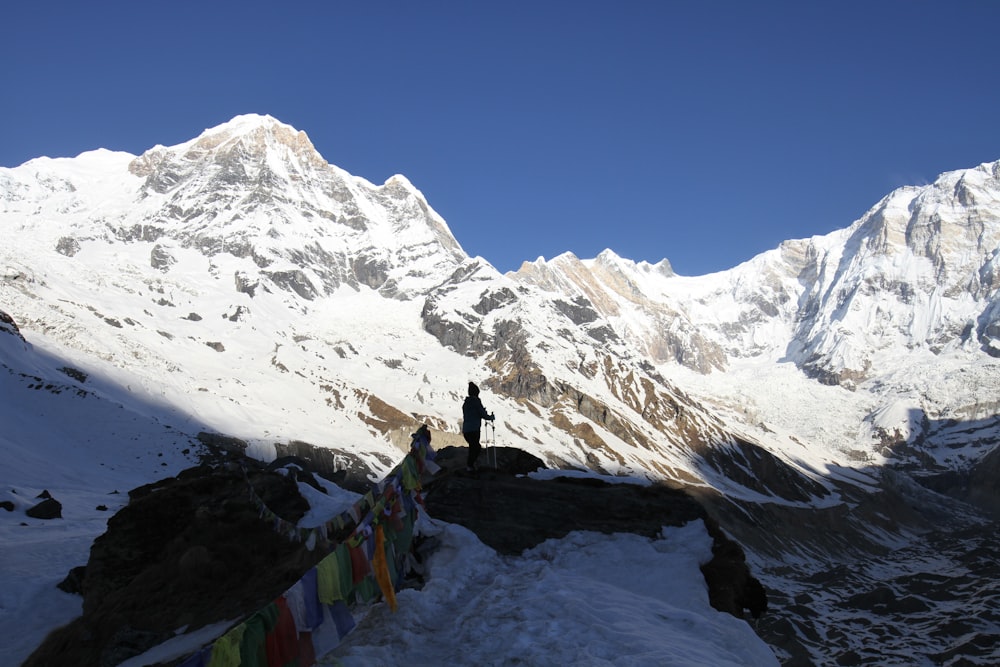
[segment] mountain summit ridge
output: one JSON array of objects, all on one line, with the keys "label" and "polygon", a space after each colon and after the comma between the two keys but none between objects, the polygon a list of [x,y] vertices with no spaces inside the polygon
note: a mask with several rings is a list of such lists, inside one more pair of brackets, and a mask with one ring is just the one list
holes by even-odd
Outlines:
[{"label": "mountain summit ridge", "polygon": [[[807,239],[790,240],[734,268],[709,276],[685,278],[661,271],[662,277],[628,260],[619,261],[619,279],[593,282],[607,263],[599,260],[583,261],[565,255],[521,266],[519,277],[556,290],[572,284],[594,301],[613,303],[623,299],[640,304],[655,304],[647,318],[654,320],[662,307],[689,321],[692,328],[706,334],[716,329],[713,345],[727,349],[726,358],[780,353],[828,381],[851,383],[866,376],[870,347],[935,348],[974,336],[988,355],[998,350],[996,315],[1000,282],[996,259],[1000,251],[1000,161],[967,170],[947,172],[927,186],[901,188],[886,196],[850,227]],[[874,301],[888,293],[907,308],[888,308]],[[726,360],[718,364],[692,366],[703,370],[727,367]],[[849,340],[850,335],[865,339],[859,346]],[[773,344],[760,346],[762,332]],[[610,305],[606,314],[618,315]]]},{"label": "mountain summit ridge", "polygon": [[[650,365],[652,385],[666,391],[681,367],[709,375],[752,364],[793,363],[809,377],[853,391],[917,364],[928,369],[947,356],[953,365],[1000,354],[1000,270],[1000,162],[943,174],[932,184],[895,190],[849,227],[809,239],[790,240],[727,271],[694,278],[674,275],[668,261],[635,263],[608,250],[586,261],[567,253],[548,261],[541,258],[505,275],[465,253],[446,224],[405,176],[394,176],[378,187],[325,162],[303,133],[271,117],[247,113],[173,147],[157,146],[124,164],[125,154],[97,152],[68,160],[36,162],[0,171],[3,195],[0,221],[21,231],[6,273],[44,279],[38,267],[18,256],[21,247],[34,256],[64,257],[62,270],[94,266],[93,281],[108,249],[118,273],[139,277],[158,296],[146,318],[181,306],[191,291],[217,294],[219,314],[237,324],[266,311],[279,319],[329,310],[346,288],[414,303],[400,314],[447,349],[482,360],[494,373],[538,366],[538,383],[575,387],[610,408],[620,398],[597,398],[615,385],[594,374],[612,358],[626,365]],[[951,398],[923,394],[916,405],[936,418],[952,413]],[[626,405],[621,417],[633,423],[631,440],[642,443],[659,437]],[[232,284],[222,291],[184,286],[190,271]],[[279,344],[275,363],[306,375],[305,362],[277,361],[283,353]],[[893,404],[913,387],[880,388]],[[989,387],[989,380],[977,371],[972,386]],[[318,338],[307,325],[296,336]]]},{"label": "mountain summit ridge", "polygon": [[[271,458],[280,444],[302,441],[350,455],[378,474],[392,464],[416,423],[428,424],[441,444],[459,444],[460,406],[468,381],[476,380],[498,421],[495,438],[557,467],[644,478],[683,486],[699,497],[780,585],[782,559],[837,563],[879,554],[929,531],[981,520],[965,501],[988,513],[1000,505],[988,475],[1000,430],[1000,161],[942,175],[931,184],[893,191],[849,227],[806,239],[790,240],[727,271],[696,277],[676,276],[667,261],[639,264],[608,251],[591,260],[567,253],[502,275],[483,258],[469,258],[444,221],[405,177],[392,177],[379,187],[325,162],[304,134],[270,117],[248,114],[173,147],[156,146],[141,156],[95,151],[70,159],[38,159],[0,173],[0,293],[0,300],[32,351],[16,349],[2,356],[20,392],[36,387],[28,365],[59,358],[58,383],[161,421],[180,432],[193,427],[243,439],[258,458]],[[807,530],[812,521],[829,530]]]}]

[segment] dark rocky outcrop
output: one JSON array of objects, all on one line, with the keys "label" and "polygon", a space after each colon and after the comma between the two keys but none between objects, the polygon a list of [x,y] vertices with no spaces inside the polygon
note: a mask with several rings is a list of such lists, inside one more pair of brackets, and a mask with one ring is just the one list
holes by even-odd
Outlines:
[{"label": "dark rocky outcrop", "polygon": [[927,488],[973,506],[994,521],[1000,521],[1000,447],[995,447],[966,470],[945,470],[929,474],[915,475],[914,479]]},{"label": "dark rocky outcrop", "polygon": [[[107,532],[94,541],[87,566],[73,569],[59,587],[83,595],[83,616],[51,634],[22,667],[111,667],[170,638],[180,628],[196,629],[207,624],[242,618],[274,600],[326,554],[277,535],[249,496],[248,485],[273,512],[293,523],[308,509],[296,486],[296,479],[319,488],[309,467],[332,467],[342,472],[341,462],[317,460],[312,449],[289,445],[270,467],[242,457],[240,440],[202,434],[214,463],[191,468],[172,478],[131,491],[129,504],[109,520]],[[499,552],[511,555],[571,531],[632,532],[653,537],[665,526],[703,519],[714,541],[712,561],[702,567],[713,607],[740,617],[748,608],[755,617],[762,613],[767,603],[763,588],[749,573],[741,547],[727,538],[696,501],[682,491],[664,486],[613,484],[590,478],[532,479],[522,474],[544,467],[539,459],[514,448],[498,448],[495,467],[472,475],[464,472],[466,448],[444,447],[437,456],[444,470],[424,483],[427,512],[437,518],[466,526]],[[367,476],[355,465],[343,481],[355,487]]]},{"label": "dark rocky outcrop", "polygon": [[56,500],[52,498],[46,498],[34,506],[26,510],[26,515],[32,518],[46,520],[58,518],[62,518],[62,505]]},{"label": "dark rocky outcrop", "polygon": [[428,513],[437,518],[462,525],[474,532],[481,541],[501,553],[516,555],[551,538],[559,538],[578,530],[608,533],[630,532],[651,537],[658,536],[664,526],[680,526],[695,520],[703,520],[713,540],[713,559],[702,568],[709,588],[710,601],[715,609],[743,618],[745,609],[758,618],[767,608],[767,597],[763,587],[749,572],[742,548],[727,537],[702,506],[684,491],[663,485],[644,486],[606,482],[596,478],[563,477],[550,480],[537,480],[523,475],[543,467],[542,462],[518,449],[497,447],[497,466],[470,473],[464,471],[466,449],[449,447],[438,453],[438,462],[451,472],[428,484],[426,499]]},{"label": "dark rocky outcrop", "polygon": [[61,237],[58,241],[56,247],[57,252],[68,257],[73,257],[80,251],[81,247],[79,241],[72,237]]},{"label": "dark rocky outcrop", "polygon": [[297,270],[283,271],[263,272],[275,285],[284,290],[296,293],[302,298],[310,301],[317,298],[318,292],[304,272]]},{"label": "dark rocky outcrop", "polygon": [[972,468],[969,475],[968,496],[969,501],[986,511],[996,520],[1000,521],[1000,447],[996,447],[976,464]]},{"label": "dark rocky outcrop", "polygon": [[45,490],[36,497],[41,501],[25,511],[26,515],[32,518],[46,520],[62,518],[62,504],[51,496],[47,490]]},{"label": "dark rocky outcrop", "polygon": [[52,633],[23,666],[111,667],[173,636],[178,627],[194,627],[240,617],[268,604],[302,576],[321,556],[276,534],[250,499],[247,482],[270,509],[294,522],[308,509],[293,480],[283,474],[251,469],[246,477],[238,466],[202,466],[190,469],[175,477],[130,491],[130,503],[109,520],[107,532],[94,542],[86,568],[74,571],[62,584],[65,589],[78,589],[83,597],[83,616]]},{"label": "dark rocky outcrop", "polygon": [[293,461],[305,470],[321,475],[341,487],[357,493],[364,493],[371,487],[372,473],[356,454],[343,450],[312,445],[302,441],[292,440],[288,443],[277,443],[275,447],[278,458],[275,463],[280,463],[285,460]]},{"label": "dark rocky outcrop", "polygon": [[162,272],[166,273],[177,261],[171,252],[162,245],[158,244],[153,247],[150,253],[150,266]]},{"label": "dark rocky outcrop", "polygon": [[26,343],[25,339],[16,323],[11,316],[2,310],[0,310],[0,332],[4,333],[8,333],[18,338],[22,343]]}]

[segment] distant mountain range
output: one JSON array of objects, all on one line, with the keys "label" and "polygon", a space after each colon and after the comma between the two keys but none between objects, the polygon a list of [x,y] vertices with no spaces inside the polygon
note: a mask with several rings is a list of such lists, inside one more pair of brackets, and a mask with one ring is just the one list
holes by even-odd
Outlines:
[{"label": "distant mountain range", "polygon": [[[40,158],[0,172],[0,305],[31,345],[66,361],[64,381],[187,433],[209,431],[244,439],[260,458],[274,457],[274,444],[305,440],[383,472],[393,465],[415,424],[430,424],[438,444],[457,444],[461,403],[468,380],[481,384],[485,406],[497,414],[496,442],[526,450],[551,465],[663,480],[695,493],[749,552],[766,585],[792,589],[831,565],[880,556],[931,531],[975,528],[1000,513],[996,468],[1000,415],[1000,161],[942,175],[930,185],[897,189],[848,227],[824,236],[789,241],[728,271],[697,277],[675,276],[668,261],[635,263],[608,250],[592,260],[566,254],[502,275],[481,258],[470,258],[422,193],[400,175],[378,186],[327,163],[303,133],[268,116],[240,116],[178,146],[153,148],[140,156],[99,150],[68,159]],[[789,630],[779,622],[762,632],[780,654],[816,656],[823,643]],[[18,369],[18,352],[0,348],[0,363]]]}]

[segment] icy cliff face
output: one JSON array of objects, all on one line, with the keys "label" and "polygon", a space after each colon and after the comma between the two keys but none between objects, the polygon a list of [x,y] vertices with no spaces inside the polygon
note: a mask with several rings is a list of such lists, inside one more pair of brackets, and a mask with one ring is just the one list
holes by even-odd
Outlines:
[{"label": "icy cliff face", "polygon": [[516,277],[547,289],[574,292],[586,297],[655,361],[675,361],[701,372],[726,369],[734,359],[760,357],[789,359],[824,382],[848,386],[878,376],[897,363],[900,350],[936,355],[959,348],[997,356],[1000,231],[1000,166],[999,162],[945,174],[929,186],[901,188],[888,196],[848,229],[809,239],[792,240],[733,269],[708,276],[685,278],[673,275],[668,265],[634,264],[607,251],[595,260],[581,261],[570,255],[523,265]]},{"label": "icy cliff face", "polygon": [[839,379],[871,377],[894,351],[901,349],[939,354],[967,346],[996,356],[996,312],[998,282],[995,270],[1000,241],[1000,162],[968,170],[945,174],[929,187],[901,189],[891,194],[851,227],[843,246],[826,255],[823,271],[808,292],[802,311],[815,315],[802,319],[797,333],[806,365]]}]

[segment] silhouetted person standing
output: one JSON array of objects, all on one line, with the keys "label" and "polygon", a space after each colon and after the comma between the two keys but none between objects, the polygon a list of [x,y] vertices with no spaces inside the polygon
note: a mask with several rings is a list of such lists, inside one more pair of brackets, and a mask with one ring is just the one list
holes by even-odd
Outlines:
[{"label": "silhouetted person standing", "polygon": [[469,382],[468,389],[468,394],[463,404],[463,418],[462,433],[469,446],[469,450],[467,462],[467,471],[474,471],[476,461],[481,451],[481,420],[493,421],[495,417],[486,411],[479,397],[479,388],[473,382]]}]

